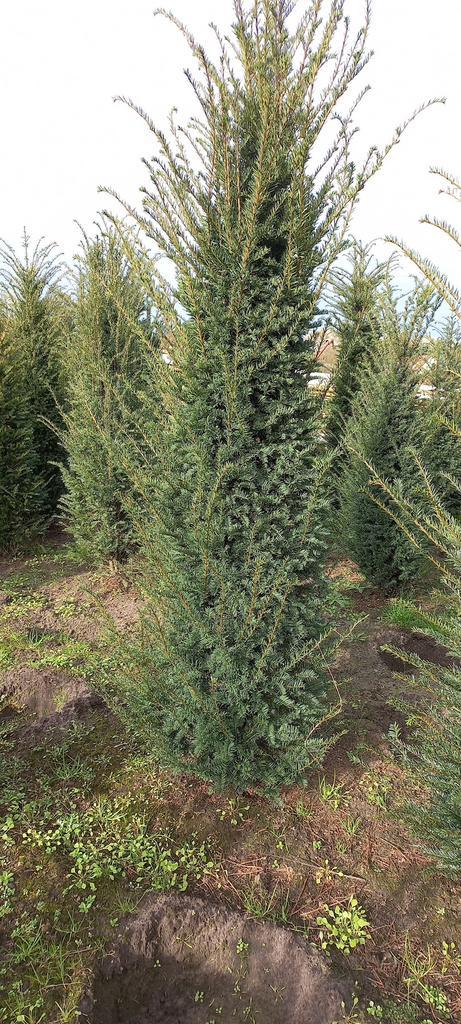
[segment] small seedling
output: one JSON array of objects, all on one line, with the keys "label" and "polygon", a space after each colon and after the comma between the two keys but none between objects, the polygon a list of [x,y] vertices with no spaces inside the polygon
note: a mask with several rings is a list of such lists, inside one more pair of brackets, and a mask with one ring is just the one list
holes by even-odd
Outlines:
[{"label": "small seedling", "polygon": [[374,1001],[370,1000],[366,1008],[366,1011],[369,1016],[375,1019],[382,1020],[384,1012],[383,1007],[379,1004],[375,1004]]},{"label": "small seedling", "polygon": [[441,973],[445,975],[451,971],[461,972],[461,954],[459,954],[456,944],[453,942],[442,941],[442,962]]},{"label": "small seedling", "polygon": [[274,841],[276,850],[283,852],[286,852],[288,849],[287,844],[283,830],[278,830],[274,828],[269,828],[268,830],[271,837]]},{"label": "small seedling", "polygon": [[314,812],[312,808],[304,804],[303,800],[298,800],[295,806],[295,812],[298,818],[302,820],[308,820],[312,819]]},{"label": "small seedling", "polygon": [[359,817],[354,817],[349,815],[343,823],[343,827],[345,832],[350,836],[356,837],[362,826],[362,819]]},{"label": "small seedling", "polygon": [[200,1003],[200,1004],[204,1002],[204,992],[199,990],[197,990],[194,999],[195,1003]]},{"label": "small seedling", "polygon": [[242,823],[246,820],[247,813],[250,809],[250,805],[242,805],[239,799],[230,798],[226,802],[224,808],[219,809],[217,813],[220,821],[229,820],[231,825],[234,827]]},{"label": "small seedling", "polygon": [[336,878],[343,878],[343,872],[330,866],[328,859],[325,859],[322,866],[318,868],[315,874],[315,880],[317,885],[321,885],[323,883],[330,883]]},{"label": "small seedling", "polygon": [[365,774],[361,781],[361,785],[365,792],[368,802],[382,810],[387,810],[389,796],[392,788],[389,779],[382,775],[378,775],[376,772],[370,771]]},{"label": "small seedling", "polygon": [[340,806],[347,803],[347,797],[344,791],[344,785],[333,780],[332,784],[328,782],[324,776],[319,783],[319,789],[321,800],[332,806],[335,811],[339,809]]},{"label": "small seedling", "polygon": [[238,956],[242,956],[246,955],[249,949],[249,943],[244,942],[242,938],[237,942],[236,949]]}]

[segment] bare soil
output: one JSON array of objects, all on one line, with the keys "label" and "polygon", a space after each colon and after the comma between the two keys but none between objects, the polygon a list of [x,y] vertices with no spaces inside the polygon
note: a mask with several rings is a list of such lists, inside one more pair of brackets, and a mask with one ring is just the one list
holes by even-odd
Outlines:
[{"label": "bare soil", "polygon": [[100,705],[100,700],[95,693],[91,691],[85,680],[77,678],[69,672],[39,669],[29,666],[23,666],[6,671],[0,685],[0,697],[7,699],[9,704],[18,709],[30,713],[30,727],[36,730],[46,726],[50,728],[84,715],[85,711]]},{"label": "bare soil", "polygon": [[97,1024],[200,1024],[211,1019],[235,1023],[255,1020],[261,1024],[331,1024],[342,1016],[342,1005],[351,1003],[351,983],[336,978],[315,947],[294,933],[271,924],[255,923],[243,915],[203,899],[175,894],[149,899],[141,912],[130,924],[116,950],[106,956],[96,974],[92,988],[81,1003],[82,1020]]}]

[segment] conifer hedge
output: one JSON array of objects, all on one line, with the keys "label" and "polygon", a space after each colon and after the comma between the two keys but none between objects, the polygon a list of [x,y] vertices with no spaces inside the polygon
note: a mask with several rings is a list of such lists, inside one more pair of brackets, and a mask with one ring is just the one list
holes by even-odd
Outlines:
[{"label": "conifer hedge", "polygon": [[326,502],[318,459],[320,436],[316,405],[305,383],[313,366],[319,299],[325,279],[342,246],[358,194],[401,134],[401,129],[383,153],[371,148],[363,166],[355,166],[348,153],[354,128],[345,97],[366,64],[369,14],[354,36],[342,3],[309,2],[295,23],[293,0],[235,0],[232,34],[228,41],[215,30],[220,57],[215,64],[186,28],[169,15],[188,42],[198,70],[187,74],[198,103],[198,117],[186,126],[172,116],[169,135],[156,127],[147,114],[135,107],[153,134],[158,154],[148,165],[151,181],[138,222],[176,272],[176,282],[158,261],[152,268],[152,295],[168,334],[172,364],[159,359],[155,368],[167,420],[162,438],[155,498],[141,506],[138,528],[149,579],[149,596],[138,645],[127,654],[131,661],[114,699],[133,727],[153,745],[166,764],[189,769],[218,786],[244,787],[258,782],[271,790],[298,777],[322,756],[326,744],[320,733],[330,702],[327,673],[319,655],[324,625]]},{"label": "conifer hedge", "polygon": [[382,308],[380,332],[382,336],[365,365],[344,438],[344,465],[339,485],[340,507],[340,534],[349,554],[357,563],[367,580],[389,591],[396,590],[410,581],[423,569],[419,553],[382,506],[369,486],[371,468],[392,487],[415,501],[419,490],[419,476],[412,451],[424,449],[424,419],[418,395],[419,375],[418,359],[421,352],[421,343],[432,320],[437,301],[431,288],[418,285],[401,307],[398,298],[389,286]]},{"label": "conifer hedge", "polygon": [[[401,528],[422,557],[429,557],[440,578],[439,613],[423,613],[409,603],[418,621],[417,630],[445,648],[449,656],[442,659],[442,665],[428,662],[408,653],[398,652],[412,669],[415,690],[410,699],[400,702],[400,708],[409,718],[411,726],[410,739],[405,743],[397,740],[397,750],[406,754],[405,761],[417,784],[418,793],[427,792],[429,799],[408,801],[401,810],[424,845],[446,871],[459,876],[461,872],[461,527],[458,519],[448,512],[430,474],[417,454],[414,459],[425,497],[424,507],[386,485],[385,481],[372,474],[373,484],[387,499],[395,524]],[[461,444],[461,434],[456,437]]]},{"label": "conifer hedge", "polygon": [[44,246],[40,242],[31,253],[25,237],[23,258],[18,257],[11,247],[4,245],[0,255],[1,324],[0,337],[0,548],[19,547],[27,540],[43,531],[56,511],[61,485],[60,475],[56,465],[59,449],[56,433],[60,421],[59,404],[63,398],[61,351],[69,309],[68,299],[62,289],[63,270],[52,245]]},{"label": "conifer hedge", "polygon": [[366,246],[354,241],[347,265],[333,271],[331,275],[331,291],[329,307],[332,318],[332,325],[339,337],[340,345],[337,364],[332,381],[333,392],[328,409],[327,434],[329,443],[335,448],[339,447],[351,413],[352,404],[359,386],[360,374],[364,363],[379,338],[380,327],[379,304],[379,292],[385,277],[385,265],[374,260],[372,246]]},{"label": "conifer hedge", "polygon": [[133,477],[134,453],[148,415],[152,413],[146,388],[147,367],[154,331],[150,302],[142,285],[132,270],[113,229],[103,222],[95,240],[84,237],[78,267],[73,326],[69,335],[66,356],[67,382],[67,405],[64,415],[64,429],[61,435],[65,456],[62,471],[65,489],[61,504],[65,524],[71,533],[77,554],[95,564],[125,560],[133,541],[129,505],[134,499],[135,481]]}]

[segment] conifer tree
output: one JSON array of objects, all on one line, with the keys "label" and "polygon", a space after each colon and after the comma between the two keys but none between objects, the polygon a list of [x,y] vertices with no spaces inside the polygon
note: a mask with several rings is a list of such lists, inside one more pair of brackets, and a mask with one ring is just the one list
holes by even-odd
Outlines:
[{"label": "conifer tree", "polygon": [[27,523],[33,530],[41,525],[41,496],[36,477],[35,455],[32,442],[32,424],[28,414],[27,393],[27,383],[20,354],[13,347],[3,325],[0,329],[0,550],[19,544],[24,540]]},{"label": "conifer tree", "polygon": [[[406,764],[418,784],[417,792],[429,791],[429,800],[412,802],[403,807],[403,813],[424,845],[446,871],[459,876],[461,872],[461,526],[459,520],[447,510],[427,469],[416,453],[415,460],[425,498],[424,505],[412,501],[410,496],[397,492],[372,473],[373,486],[385,497],[394,520],[421,556],[429,557],[438,572],[442,588],[439,614],[428,614],[409,604],[418,621],[418,632],[427,635],[445,647],[451,657],[442,665],[426,662],[419,657],[400,652],[399,656],[412,667],[415,690],[407,704],[401,702],[401,710],[411,715],[413,728],[408,744],[398,741],[397,746],[402,752],[406,749]],[[461,444],[461,435],[457,433],[457,442]]]},{"label": "conifer tree", "polygon": [[[411,767],[420,785],[429,789],[430,801],[424,805],[413,802],[406,812],[417,834],[446,870],[457,875],[461,873],[461,612],[461,529],[457,513],[461,506],[461,490],[457,468],[461,443],[461,428],[459,418],[459,396],[461,384],[458,349],[458,329],[461,316],[461,294],[458,287],[429,259],[394,238],[390,238],[412,261],[451,310],[453,319],[449,322],[436,361],[434,382],[438,393],[435,400],[440,412],[438,422],[451,435],[448,463],[455,456],[454,473],[449,473],[447,494],[444,455],[429,443],[427,456],[415,455],[426,501],[414,503],[410,492],[397,492],[376,474],[371,473],[372,482],[384,495],[394,521],[420,554],[430,558],[439,572],[444,588],[444,612],[440,617],[424,615],[425,625],[420,615],[418,629],[442,643],[452,655],[452,665],[439,667],[416,658],[411,659],[419,687],[420,712],[415,713],[414,701],[410,710],[418,725],[411,749],[415,759]],[[442,181],[441,191],[459,201],[461,197],[461,181],[443,170],[431,169]],[[438,218],[426,216],[421,221],[438,229],[461,250],[461,238],[456,228]],[[446,398],[450,415],[441,412]]]},{"label": "conifer tree", "polygon": [[434,389],[427,410],[427,428],[426,455],[427,463],[445,508],[454,514],[461,512],[460,496],[461,470],[461,447],[458,436],[461,432],[461,325],[452,315],[443,325],[429,352],[428,363],[430,371],[429,381]]},{"label": "conifer tree", "polygon": [[144,387],[149,345],[154,338],[150,303],[141,284],[133,273],[113,230],[103,222],[96,238],[91,240],[84,236],[78,270],[73,325],[66,351],[67,386],[67,406],[62,442],[67,458],[61,469],[66,489],[61,503],[65,520],[79,555],[96,564],[111,560],[122,561],[127,557],[132,541],[131,521],[127,504],[131,499],[127,465],[133,470],[133,449],[143,424],[152,413]]},{"label": "conifer tree", "polygon": [[54,464],[58,453],[58,446],[54,430],[59,422],[58,403],[62,398],[61,355],[60,351],[67,308],[66,298],[62,290],[62,268],[54,252],[54,246],[38,244],[32,254],[25,236],[23,258],[18,257],[10,246],[4,246],[1,254],[2,262],[0,281],[4,325],[0,345],[0,484],[2,495],[0,518],[0,547],[20,545],[26,538],[43,530],[55,511],[60,488],[60,476]]},{"label": "conifer tree", "polygon": [[[314,400],[305,384],[313,364],[318,302],[326,276],[341,249],[359,192],[401,135],[401,129],[383,153],[372,148],[363,166],[356,167],[349,157],[354,125],[342,102],[367,62],[368,15],[354,38],[341,1],[310,0],[296,25],[293,0],[235,0],[232,37],[228,40],[215,32],[221,56],[215,65],[185,27],[169,16],[186,38],[198,66],[198,75],[187,72],[201,115],[186,127],[171,119],[169,137],[140,110],[154,137],[160,153],[148,166],[152,185],[144,190],[144,215],[134,217],[177,271],[176,285],[157,263],[152,267],[152,293],[171,340],[171,365],[159,358],[155,368],[169,420],[162,439],[155,501],[142,506],[139,527],[151,591],[138,644],[127,653],[131,660],[122,681],[117,675],[118,705],[136,730],[155,745],[165,764],[189,769],[220,786],[243,788],[255,782],[273,789],[296,778],[323,755],[324,743],[319,733],[329,702],[326,674],[319,658],[323,620],[325,529],[325,498],[317,462],[319,429]],[[342,109],[337,138],[321,144]]]},{"label": "conifer tree", "polygon": [[327,433],[328,441],[335,448],[339,448],[351,411],[352,403],[358,390],[360,374],[366,357],[370,355],[373,344],[377,342],[379,333],[379,290],[383,283],[385,274],[385,265],[377,262],[373,257],[372,247],[363,245],[356,241],[353,246],[348,265],[334,270],[331,275],[331,286],[330,306],[332,314],[332,325],[340,338],[340,345],[337,365],[332,379],[333,393],[328,410]]},{"label": "conifer tree", "polygon": [[398,297],[389,286],[382,306],[380,340],[364,367],[359,392],[353,404],[344,440],[347,458],[339,486],[341,535],[349,553],[369,581],[390,591],[397,589],[412,579],[421,566],[418,552],[386,512],[369,488],[370,467],[392,487],[416,500],[419,478],[412,452],[423,447],[423,421],[418,395],[419,380],[417,363],[422,341],[432,320],[437,303],[431,288],[417,285],[400,309]]}]

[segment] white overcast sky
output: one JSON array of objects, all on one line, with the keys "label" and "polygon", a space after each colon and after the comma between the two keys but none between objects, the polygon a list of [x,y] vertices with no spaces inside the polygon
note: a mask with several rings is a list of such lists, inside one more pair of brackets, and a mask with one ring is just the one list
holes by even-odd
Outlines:
[{"label": "white overcast sky", "polygon": [[[157,123],[163,124],[172,105],[189,112],[191,108],[190,91],[182,72],[189,60],[186,47],[169,24],[153,16],[154,0],[79,0],[75,3],[58,0],[0,0],[2,51],[0,66],[0,236],[17,246],[24,224],[33,240],[42,235],[58,243],[68,259],[76,251],[79,235],[75,219],[91,230],[92,221],[107,200],[96,192],[98,185],[109,185],[136,203],[137,189],[147,178],[140,157],[152,155],[152,139],[143,123],[129,110],[111,101],[115,94],[127,94],[146,109]],[[433,229],[417,224],[421,215],[430,211],[456,222],[457,209],[453,202],[437,195],[437,181],[427,172],[434,163],[461,175],[461,77],[459,47],[461,36],[461,0],[374,0],[371,44],[376,54],[362,78],[373,86],[358,115],[361,146],[384,143],[393,130],[421,101],[435,95],[447,95],[447,105],[427,111],[409,130],[383,170],[364,193],[354,225],[355,233],[365,241],[391,233],[422,249],[459,281],[457,254]],[[227,27],[231,19],[231,0],[172,0],[171,7],[206,42],[210,20]],[[346,7],[354,18],[363,9],[363,0],[346,0]]]}]

